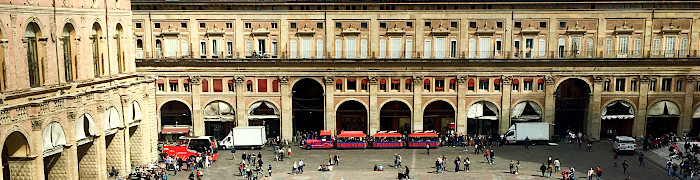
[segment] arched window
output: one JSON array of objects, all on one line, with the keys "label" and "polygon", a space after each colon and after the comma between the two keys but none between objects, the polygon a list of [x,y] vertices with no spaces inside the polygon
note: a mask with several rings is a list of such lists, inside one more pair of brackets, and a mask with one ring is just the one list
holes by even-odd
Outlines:
[{"label": "arched window", "polygon": [[117,29],[116,27],[115,35],[117,54],[118,68],[118,72],[121,73],[125,72],[126,68],[125,62],[124,60],[125,52],[122,47],[121,45],[122,43],[122,39],[123,29],[121,25],[122,24],[117,24]]},{"label": "arched window", "polygon": [[342,87],[343,81],[341,79],[337,79],[335,83],[336,85],[336,91],[342,91],[343,89],[343,85]]},{"label": "arched window", "polygon": [[76,33],[74,28],[72,24],[66,24],[64,27],[61,39],[63,49],[64,67],[64,74],[66,82],[71,82],[78,77],[75,70],[77,69],[77,62],[73,62],[75,46],[74,41]]},{"label": "arched window", "polygon": [[143,40],[141,39],[137,39],[136,42],[136,58],[143,58]]},{"label": "arched window", "polygon": [[42,48],[39,42],[39,37],[41,37],[41,32],[39,27],[37,23],[32,22],[27,25],[24,38],[26,39],[26,46],[27,56],[29,75],[29,82],[31,87],[37,87],[41,85],[42,81],[43,71],[42,73],[43,65],[40,59],[42,51],[41,52]]},{"label": "arched window", "polygon": [[[103,65],[101,41],[102,33],[100,25],[96,23],[94,23],[92,29],[90,38],[91,40],[93,63],[94,77],[100,77],[103,73]],[[159,41],[156,41],[156,53],[158,53],[159,45]]]}]

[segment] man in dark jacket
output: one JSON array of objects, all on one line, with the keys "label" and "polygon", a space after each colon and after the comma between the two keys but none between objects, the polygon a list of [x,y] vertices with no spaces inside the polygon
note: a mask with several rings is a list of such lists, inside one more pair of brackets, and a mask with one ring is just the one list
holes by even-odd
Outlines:
[{"label": "man in dark jacket", "polygon": [[542,174],[542,178],[543,177],[545,176],[545,172],[547,168],[546,167],[543,163],[540,167],[540,170]]}]

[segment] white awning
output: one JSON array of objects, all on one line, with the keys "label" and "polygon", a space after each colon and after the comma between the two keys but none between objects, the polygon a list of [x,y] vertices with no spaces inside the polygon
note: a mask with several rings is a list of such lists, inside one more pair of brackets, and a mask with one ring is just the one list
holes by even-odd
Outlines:
[{"label": "white awning", "polygon": [[[498,109],[495,104],[485,101],[482,101],[475,103],[469,107],[467,117],[468,115],[468,118],[478,119],[497,120],[498,120]],[[486,106],[488,110],[492,111],[497,115],[495,116],[484,116],[484,112],[485,112],[484,106]]]},{"label": "white awning", "polygon": [[[540,119],[542,114],[541,110],[542,110],[540,106],[534,102],[532,101],[524,101],[519,103],[514,106],[511,112],[511,119],[522,119],[525,117],[521,117],[526,107],[529,106],[537,113],[536,117],[538,117],[535,119]],[[536,116],[532,115],[528,118],[533,118]]]},{"label": "white awning", "polygon": [[114,133],[117,132],[112,129],[114,129],[123,127],[120,121],[119,115],[117,109],[114,107],[109,107],[105,113],[105,133],[106,131],[105,135],[109,135]]},{"label": "white awning", "polygon": [[541,119],[541,116],[539,115],[523,115],[517,118],[513,118],[510,120],[515,121],[522,121],[520,122],[528,121],[537,120]]},{"label": "white awning", "polygon": [[606,115],[602,116],[602,119],[605,120],[623,119],[633,119],[634,117],[634,115]]},{"label": "white awning", "polygon": [[142,117],[141,109],[139,104],[135,101],[129,106],[129,110],[127,113],[128,120],[128,124],[133,124],[133,123],[141,121]]},{"label": "white awning", "polygon": [[696,109],[693,114],[692,118],[700,118],[700,107]]},{"label": "white awning", "polygon": [[[669,115],[674,116],[678,116],[680,115],[680,111],[678,106],[674,103],[670,101],[660,101],[649,107],[647,114],[651,116]],[[664,114],[666,110],[667,114]]]},{"label": "white awning", "polygon": [[270,119],[279,118],[279,115],[248,115],[248,119]]},{"label": "white awning", "polygon": [[218,101],[207,104],[204,109],[204,115],[207,116],[211,116],[228,115],[232,115],[234,114],[233,109],[228,103],[220,101]]},{"label": "white awning", "polygon": [[[76,141],[82,142],[85,139],[93,139],[89,137],[96,136],[97,132],[97,127],[93,119],[88,113],[81,115],[76,121]],[[82,144],[89,142],[91,141],[87,141]],[[78,143],[78,145],[83,145],[79,143]]]},{"label": "white awning", "polygon": [[[250,106],[248,110],[248,118],[251,119],[253,118],[251,117],[258,117],[262,115],[253,115],[254,110],[264,104],[268,107],[272,108],[274,111],[274,118],[275,117],[279,117],[279,111],[276,106],[273,105],[269,103],[262,101],[258,102],[257,102]],[[273,115],[263,115],[266,116],[273,116]],[[258,119],[263,119],[261,118],[255,118]],[[268,117],[263,117],[266,118],[270,118]]]},{"label": "white awning", "polygon": [[[601,118],[601,119],[605,120],[618,119],[633,119],[634,117],[634,110],[630,103],[629,103],[626,101],[621,100],[617,100],[617,101],[612,102],[607,105],[606,106],[606,107],[602,109]],[[628,108],[628,113],[630,114],[622,115],[608,115],[607,113],[609,108],[618,104],[623,105],[623,106]]]},{"label": "white awning", "polygon": [[46,157],[58,153],[62,152],[63,146],[66,145],[66,139],[63,128],[61,126],[58,122],[52,122],[46,126],[43,132],[43,137],[42,148],[44,157]]}]

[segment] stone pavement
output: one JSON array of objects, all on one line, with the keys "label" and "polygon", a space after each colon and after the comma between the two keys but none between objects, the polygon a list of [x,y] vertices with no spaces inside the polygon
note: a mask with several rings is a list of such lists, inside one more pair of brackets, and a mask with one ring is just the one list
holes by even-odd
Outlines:
[{"label": "stone pavement", "polygon": [[[391,167],[393,163],[394,153],[400,153],[403,159],[403,165],[410,167],[412,180],[435,179],[547,179],[540,176],[539,168],[542,163],[546,163],[547,157],[559,158],[563,168],[576,167],[576,179],[587,179],[586,172],[588,168],[599,166],[603,169],[603,179],[623,179],[628,175],[633,179],[661,179],[666,178],[664,169],[650,164],[646,166],[638,166],[637,155],[620,155],[620,165],[624,159],[631,164],[627,174],[623,174],[621,167],[614,168],[612,160],[613,154],[611,150],[612,145],[608,140],[594,144],[593,152],[586,152],[585,145],[580,150],[573,144],[561,144],[557,146],[537,145],[525,150],[522,145],[513,145],[501,147],[494,147],[496,158],[495,164],[483,164],[483,154],[473,154],[473,148],[469,148],[469,152],[461,152],[461,148],[443,147],[431,150],[430,156],[426,154],[424,149],[372,149],[350,150],[323,149],[305,150],[293,146],[293,158],[275,162],[269,147],[259,150],[252,150],[256,153],[262,151],[265,170],[268,164],[272,164],[273,168],[272,177],[266,177],[262,179],[308,179],[337,180],[342,178],[346,180],[357,179],[397,179],[398,170]],[[205,173],[204,179],[245,179],[239,176],[236,163],[240,162],[240,153],[252,151],[248,150],[239,150],[236,154],[237,161],[230,160],[231,155],[228,150],[220,151],[220,158],[211,168],[201,170]],[[336,153],[340,154],[340,165],[334,167],[333,172],[320,172],[315,170],[319,164],[327,162],[328,156]],[[471,160],[471,171],[455,173],[453,161],[456,156],[467,157]],[[435,174],[434,164],[438,155],[445,155],[447,159],[447,173]],[[293,160],[297,161],[302,158],[307,165],[305,174],[291,175]],[[520,174],[516,175],[508,173],[509,160],[521,160]],[[171,179],[179,180],[186,179],[190,172],[182,171],[176,176],[170,175]],[[374,165],[384,165],[385,171],[379,172],[372,171]],[[562,178],[560,174],[553,174],[552,178]],[[648,157],[659,156],[649,152]]]}]

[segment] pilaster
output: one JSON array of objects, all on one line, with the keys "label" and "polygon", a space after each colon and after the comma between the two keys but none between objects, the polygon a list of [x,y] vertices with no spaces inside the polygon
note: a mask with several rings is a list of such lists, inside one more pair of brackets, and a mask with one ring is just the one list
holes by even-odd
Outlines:
[{"label": "pilaster", "polygon": [[336,129],[335,105],[334,100],[335,84],[335,77],[333,76],[325,76],[324,78],[325,90],[325,98],[324,115],[325,113],[324,122],[324,129],[326,130],[330,130],[335,133],[339,134]]},{"label": "pilaster", "polygon": [[235,78],[234,76],[235,85],[236,107],[236,125],[237,127],[242,126],[248,126],[247,109],[246,103],[244,98],[244,94],[247,93],[245,85],[245,77],[243,76],[236,76]]},{"label": "pilaster", "polygon": [[[695,87],[694,89],[693,83],[695,83],[695,77],[693,76],[687,76],[685,79],[686,80],[685,89],[685,96],[681,112],[682,112],[679,124],[678,130],[677,134],[683,135],[687,132],[689,132],[692,125],[693,103],[693,98]],[[678,81],[682,81],[683,79],[678,79]]]},{"label": "pilaster", "polygon": [[370,76],[372,77],[369,77],[370,81],[369,86],[369,130],[368,135],[372,135],[376,133],[380,128],[379,106],[378,105],[377,101],[378,88],[379,90],[378,83],[378,77],[374,76]]},{"label": "pilaster", "polygon": [[[423,112],[422,101],[423,81],[423,76],[414,76],[413,79],[413,88],[414,92],[413,97],[413,115],[412,131],[422,131],[423,129]],[[417,27],[421,27],[423,26],[417,25]]]},{"label": "pilaster", "polygon": [[456,133],[461,134],[466,134],[467,132],[467,110],[468,108],[466,102],[467,84],[466,86],[467,80],[467,76],[458,76],[457,79],[457,107],[456,112],[457,110],[456,129]]},{"label": "pilaster", "polygon": [[279,79],[280,84],[281,102],[280,106],[282,111],[281,118],[281,129],[282,133],[281,134],[283,139],[289,139],[291,140],[294,134],[292,126],[293,126],[292,117],[293,112],[292,111],[292,92],[289,81],[289,76],[280,76]]},{"label": "pilaster", "polygon": [[594,78],[593,89],[590,101],[588,121],[586,126],[585,131],[588,136],[592,138],[598,139],[600,138],[601,118],[601,111],[597,110],[601,108],[601,97],[603,88],[603,84],[604,78],[601,76],[595,76]]},{"label": "pilaster", "polygon": [[29,172],[33,172],[33,179],[44,179],[44,162],[42,145],[43,141],[42,136],[43,125],[43,120],[36,117],[31,117],[30,120],[31,121],[32,133],[31,138],[33,139],[33,143],[32,147],[36,147],[31,149],[34,152],[30,153],[37,156],[34,160],[33,169],[33,171],[30,170]]},{"label": "pilaster", "polygon": [[203,136],[205,133],[203,117],[200,99],[202,89],[201,78],[200,76],[191,76],[190,79],[192,88],[191,86],[190,90],[192,95],[192,105],[191,103],[192,113],[191,115],[192,119],[192,130],[194,136]]},{"label": "pilaster", "polygon": [[[543,122],[548,122],[546,123],[552,124],[555,120],[555,112],[556,108],[555,103],[555,99],[554,94],[556,90],[555,77],[551,76],[546,76],[545,79],[545,97]],[[549,129],[550,136],[554,134],[554,130],[553,126],[549,126],[550,130]]]},{"label": "pilaster", "polygon": [[645,136],[646,116],[647,113],[649,84],[650,76],[643,76],[640,78],[639,91],[639,96],[637,110],[635,116],[633,127],[633,135],[636,136],[641,137]]},{"label": "pilaster", "polygon": [[510,126],[511,97],[512,87],[512,76],[504,76],[501,78],[503,83],[501,90],[502,93],[501,98],[501,109],[499,121],[499,134],[505,134]]}]

